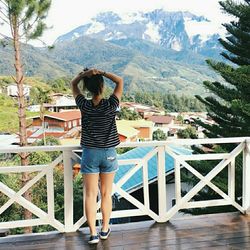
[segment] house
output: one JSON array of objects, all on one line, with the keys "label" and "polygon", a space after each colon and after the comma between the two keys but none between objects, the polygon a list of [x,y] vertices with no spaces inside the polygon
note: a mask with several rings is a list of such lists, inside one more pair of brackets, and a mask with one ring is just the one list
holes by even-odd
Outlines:
[{"label": "house", "polygon": [[46,103],[43,105],[45,109],[51,112],[59,112],[63,110],[65,110],[76,109],[77,107],[75,100],[72,95],[66,95],[59,93],[55,93],[50,96],[52,100],[52,103]]},{"label": "house", "polygon": [[158,108],[157,108],[150,106],[138,103],[132,102],[121,102],[120,107],[125,107],[132,111],[138,112],[140,116],[145,119],[150,116],[155,115],[164,115],[165,113],[165,111]]},{"label": "house", "polygon": [[156,115],[152,116],[151,116],[146,119],[152,121],[155,125],[153,126],[158,127],[169,127],[173,125],[174,125],[174,118],[173,116],[163,115],[165,116],[161,115],[154,116]]},{"label": "house", "polygon": [[117,121],[117,129],[120,141],[123,142],[130,142],[137,141],[138,137],[139,131],[131,126],[130,126],[125,123]]},{"label": "house", "polygon": [[[71,129],[81,125],[81,112],[78,110],[71,110],[67,111],[61,112],[56,112],[44,115],[44,125],[45,129],[52,131],[59,131],[63,132],[71,130]],[[33,120],[32,123],[32,129],[38,129],[42,127],[43,127],[42,121],[39,116],[34,116],[36,117],[29,118]]]},{"label": "house", "polygon": [[[153,122],[144,120],[145,119],[141,119],[139,120],[117,120],[116,123],[118,128],[120,127],[127,128],[131,127],[139,131],[139,132],[137,135],[137,139],[140,140],[140,139],[145,140],[152,140],[153,126]],[[119,131],[118,132],[119,134]]]},{"label": "house", "polygon": [[[7,86],[7,95],[13,97],[18,97],[18,89],[17,84],[11,84]],[[31,87],[27,85],[23,85],[23,92],[26,99],[29,99],[30,95],[30,91]]]},{"label": "house", "polygon": [[57,113],[57,112],[44,115],[44,125],[39,115],[28,119],[32,119],[32,123],[29,128],[28,131],[28,138],[34,140],[41,139],[45,136],[51,136],[55,137],[59,139],[66,138],[75,137],[80,137],[78,136],[79,134],[78,129],[81,125],[81,114],[79,110],[68,110],[70,111],[66,111]]}]

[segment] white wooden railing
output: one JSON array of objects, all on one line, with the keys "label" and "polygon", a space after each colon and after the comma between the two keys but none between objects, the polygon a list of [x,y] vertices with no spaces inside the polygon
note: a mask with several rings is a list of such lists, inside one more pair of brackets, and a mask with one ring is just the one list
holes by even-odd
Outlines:
[{"label": "white wooden railing", "polygon": [[[147,215],[157,222],[165,222],[172,218],[180,209],[212,206],[231,205],[244,214],[250,213],[250,137],[242,138],[199,139],[180,139],[161,141],[130,143],[119,144],[119,147],[154,147],[146,156],[141,159],[133,159],[119,160],[119,165],[133,165],[129,171],[113,186],[113,193],[117,193],[134,205],[136,209],[113,211],[111,217],[116,218]],[[9,197],[8,201],[0,206],[0,215],[15,202],[27,209],[37,216],[37,219],[17,221],[0,222],[0,229],[43,225],[47,224],[62,232],[73,232],[77,230],[86,222],[86,218],[84,214],[75,224],[73,220],[73,182],[72,159],[79,162],[79,157],[75,152],[81,148],[73,146],[43,146],[39,147],[11,148],[0,148],[0,154],[8,153],[13,153],[47,151],[62,151],[61,155],[48,165],[18,166],[0,167],[0,174],[6,174],[26,172],[37,172],[39,173],[17,192],[0,182],[0,192]],[[55,218],[54,203],[54,189],[53,170],[61,161],[64,166],[64,225]],[[227,153],[198,154],[192,155],[183,155],[175,153],[169,145],[177,145],[184,146],[208,144],[221,144],[232,143],[236,146],[231,152]],[[21,195],[44,176],[46,176],[47,188],[47,213],[43,210],[24,198]],[[166,192],[169,192],[166,188],[165,165],[165,151],[174,158],[175,162],[174,170],[175,178],[175,193],[176,203],[171,209],[167,210]],[[158,214],[150,209],[150,204],[148,172],[148,161],[157,154],[158,184]],[[143,186],[144,202],[140,202],[122,188],[123,184],[136,173],[140,168],[143,172]],[[242,179],[242,204],[240,205],[235,199],[235,158],[241,153],[243,153]],[[181,167],[186,169],[201,180],[183,196],[181,193]],[[187,162],[193,160],[221,160],[205,177],[187,163]],[[207,185],[222,197],[221,199],[204,201],[192,201],[192,198]],[[210,181],[221,172],[226,167],[228,167],[228,193],[224,192]],[[102,216],[99,212],[96,219]],[[97,207],[100,208],[100,200]]]}]

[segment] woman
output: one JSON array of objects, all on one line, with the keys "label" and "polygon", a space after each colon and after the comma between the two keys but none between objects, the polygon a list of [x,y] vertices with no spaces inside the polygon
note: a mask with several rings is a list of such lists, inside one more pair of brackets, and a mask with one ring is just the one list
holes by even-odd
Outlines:
[{"label": "woman", "polygon": [[[112,198],[111,200],[112,187],[115,173],[118,169],[118,165],[115,147],[120,143],[117,131],[115,119],[116,113],[123,90],[123,79],[115,74],[94,69],[90,69],[79,73],[71,82],[73,94],[77,105],[81,111],[82,130],[81,139],[82,152],[81,171],[84,177],[85,191],[85,209],[87,220],[90,230],[90,238],[88,242],[91,244],[95,244],[99,242],[99,238],[103,239],[107,239],[111,231],[109,226],[109,222],[112,209]],[[98,183],[100,177],[101,209],[103,221],[101,232],[98,234],[96,230],[96,217],[97,205]],[[116,85],[113,93],[108,99],[104,99],[102,95],[104,88],[104,81],[103,76],[113,81]],[[92,99],[88,100],[81,94],[78,85],[82,79],[86,88],[92,95]]]}]

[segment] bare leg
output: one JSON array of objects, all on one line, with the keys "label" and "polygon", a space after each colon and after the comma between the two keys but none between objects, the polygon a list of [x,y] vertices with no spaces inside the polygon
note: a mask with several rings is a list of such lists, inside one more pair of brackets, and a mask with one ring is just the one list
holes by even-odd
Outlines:
[{"label": "bare leg", "polygon": [[96,221],[97,205],[98,185],[99,173],[97,174],[84,174],[85,197],[85,210],[88,224],[90,229],[90,233],[91,235],[95,235],[97,234],[96,227]]},{"label": "bare leg", "polygon": [[112,209],[112,197],[111,199],[113,181],[114,179],[115,173],[102,173],[100,174],[101,186],[101,209],[103,221],[102,229],[104,232],[108,231],[109,226],[109,222]]}]

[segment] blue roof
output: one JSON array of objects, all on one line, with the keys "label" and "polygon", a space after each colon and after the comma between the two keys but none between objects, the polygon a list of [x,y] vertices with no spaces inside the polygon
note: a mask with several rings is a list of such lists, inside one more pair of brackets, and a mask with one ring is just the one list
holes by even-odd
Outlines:
[{"label": "blue roof", "polygon": [[[140,159],[144,157],[151,151],[155,148],[153,147],[138,147],[118,156],[118,160],[125,159]],[[136,172],[123,184],[122,188],[128,192],[132,190],[141,186],[142,186],[143,181],[142,176],[142,168],[141,168]],[[155,154],[148,162],[148,176],[149,182],[153,180],[157,177],[157,154]],[[115,176],[115,178],[114,182],[116,183],[135,165],[131,164],[129,165],[121,165]],[[165,153],[165,172],[166,174],[174,170],[174,160],[169,154]],[[192,150],[187,149],[187,148],[170,145],[171,149],[177,154],[185,155],[189,155],[192,154]]]}]

